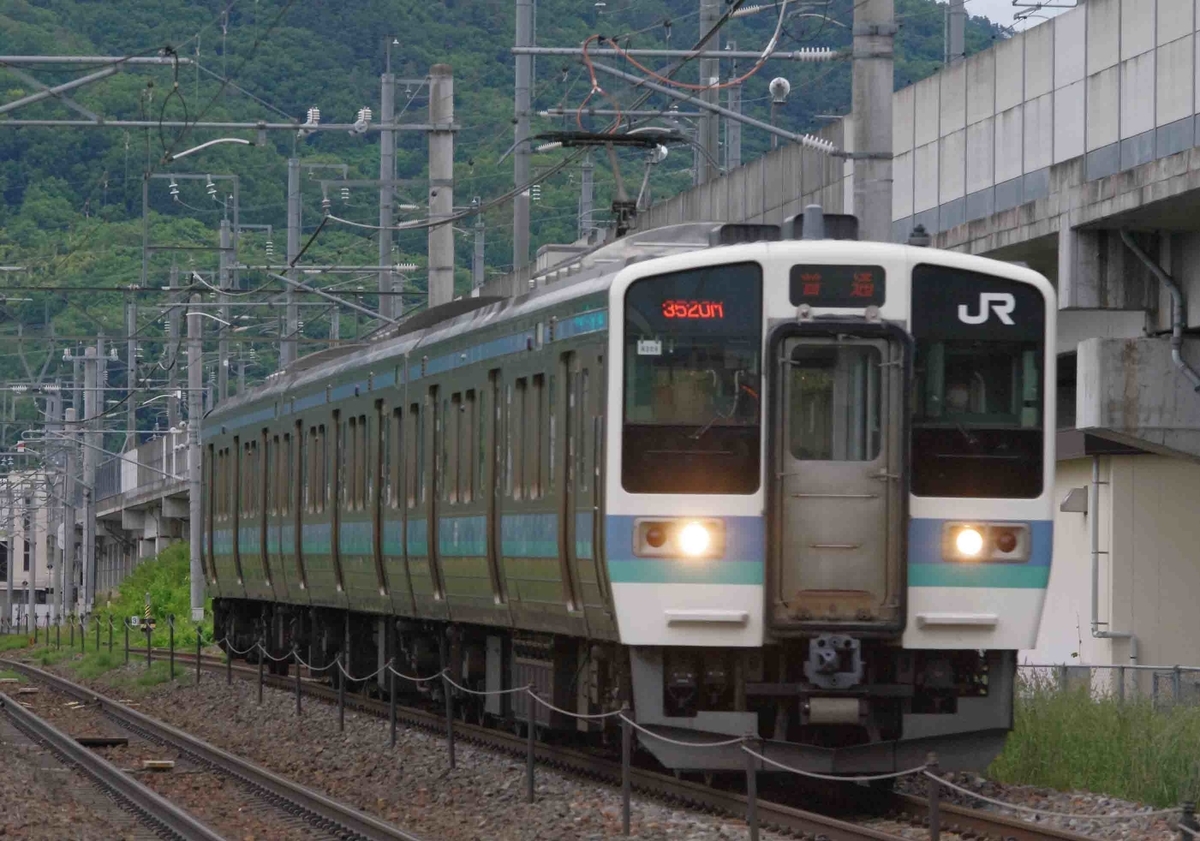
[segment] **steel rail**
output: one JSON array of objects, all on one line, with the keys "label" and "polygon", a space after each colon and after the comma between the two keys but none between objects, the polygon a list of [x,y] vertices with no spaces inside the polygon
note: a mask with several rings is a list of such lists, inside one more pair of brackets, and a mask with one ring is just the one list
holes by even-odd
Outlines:
[{"label": "steel rail", "polygon": [[222,837],[184,810],[126,774],[114,765],[6,695],[0,693],[0,706],[17,727],[36,740],[42,742],[63,759],[83,772],[99,786],[111,794],[121,807],[134,813],[140,821],[167,835],[163,836],[182,841],[224,841]]},{"label": "steel rail", "polygon": [[[939,803],[943,832],[970,832],[982,837],[1019,841],[1096,841],[1088,836],[1068,830],[1035,824],[1015,817],[949,803],[944,799]],[[745,814],[746,796],[635,768],[633,772],[634,788],[653,795],[683,800],[696,807],[717,809],[739,817]],[[620,764],[574,749],[539,743],[535,746],[537,760],[564,771],[620,783]],[[833,819],[759,799],[759,817],[765,826],[786,830],[826,834],[832,840],[869,837],[862,834],[830,834],[827,824],[808,824],[807,818]],[[455,720],[456,737],[521,756],[527,747],[525,739],[500,730]],[[918,823],[928,822],[928,801],[920,797],[892,792],[884,798],[888,812]],[[415,707],[397,706],[398,720],[434,732],[445,733],[445,717]],[[358,695],[346,695],[345,705],[376,717],[388,717],[388,704]],[[324,684],[307,679],[301,684],[305,694],[336,705],[338,692]],[[264,683],[289,691],[294,690],[294,679],[267,674]],[[226,669],[224,656],[203,654],[200,665],[209,669]],[[232,669],[240,678],[257,680],[258,670],[236,664]],[[196,655],[177,651],[175,656],[194,663]],[[875,830],[853,826],[854,832]]]},{"label": "steel rail", "polygon": [[67,694],[96,705],[107,715],[129,730],[151,740],[171,745],[197,761],[241,781],[267,798],[308,818],[317,826],[334,827],[343,832],[340,837],[373,841],[421,841],[420,838],[243,759],[67,679],[19,661],[3,659],[4,665]]}]

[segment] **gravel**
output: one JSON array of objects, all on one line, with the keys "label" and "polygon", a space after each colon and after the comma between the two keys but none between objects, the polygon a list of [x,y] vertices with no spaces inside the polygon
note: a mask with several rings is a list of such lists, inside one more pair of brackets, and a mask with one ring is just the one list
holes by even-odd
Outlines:
[{"label": "gravel", "polygon": [[60,762],[54,754],[35,743],[10,723],[6,716],[0,716],[0,807],[0,838],[19,838],[31,841],[60,841],[68,838],[80,841],[110,841],[155,838],[154,834],[128,813],[123,811],[85,776]]},{"label": "gravel", "polygon": [[[1089,792],[1076,791],[1064,792],[1041,787],[1001,784],[974,773],[951,773],[942,776],[950,782],[996,800],[1041,811],[1069,814],[1073,817],[1040,815],[1017,809],[1005,809],[942,787],[942,799],[948,802],[1001,814],[1044,826],[1073,831],[1090,837],[1115,841],[1168,841],[1177,837],[1177,813],[1118,819],[1102,819],[1106,815],[1122,815],[1139,812],[1158,812],[1156,807]],[[910,778],[898,784],[897,789],[923,797],[928,793],[924,782]]]},{"label": "gravel", "polygon": [[[400,729],[395,750],[388,745],[388,722],[347,710],[345,733],[338,733],[335,710],[314,700],[306,701],[302,718],[297,722],[291,693],[267,687],[261,708],[256,702],[257,686],[252,682],[239,680],[227,687],[222,676],[205,672],[200,689],[188,684],[114,690],[110,682],[89,682],[96,690],[118,699],[136,693],[139,710],[328,795],[371,813],[423,838],[452,841],[577,839],[591,841],[621,836],[621,793],[612,787],[566,776],[538,766],[535,804],[525,803],[524,761],[460,742],[456,750],[457,767],[450,770],[444,738],[421,730]],[[675,808],[634,796],[631,805],[631,827],[635,837],[655,841],[723,841],[747,837],[745,821]],[[763,841],[782,841],[782,836],[763,831]],[[133,665],[117,671],[134,675],[141,667]]]}]

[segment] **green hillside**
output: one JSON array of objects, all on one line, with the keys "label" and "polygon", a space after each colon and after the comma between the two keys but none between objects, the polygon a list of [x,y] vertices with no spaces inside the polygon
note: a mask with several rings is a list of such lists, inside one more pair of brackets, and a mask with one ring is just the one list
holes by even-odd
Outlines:
[{"label": "green hillside", "polygon": [[[199,60],[198,66],[135,67],[71,93],[81,105],[107,118],[162,121],[302,119],[310,105],[320,107],[323,122],[350,122],[364,105],[379,113],[379,75],[388,59],[397,76],[421,79],[433,63],[449,63],[455,74],[457,206],[500,195],[512,186],[512,160],[499,161],[512,143],[513,0],[306,0],[102,0],[0,0],[0,52],[9,54],[174,55]],[[3,125],[7,118],[80,118],[54,98],[0,117],[0,265],[29,267],[28,273],[0,273],[0,373],[0,381],[26,380],[49,358],[46,377],[71,377],[61,355],[100,333],[123,339],[125,293],[100,291],[140,283],[142,267],[141,192],[146,173],[237,174],[242,224],[272,225],[274,263],[283,260],[287,157],[295,152],[305,163],[346,163],[351,178],[378,178],[378,136],[322,133],[298,140],[292,132],[272,132],[265,146],[217,146],[169,165],[164,156],[226,134],[255,140],[255,133],[169,129],[21,128]],[[698,35],[696,0],[614,0],[604,3],[541,0],[537,7],[537,43],[572,47],[596,33],[635,47],[691,47]],[[794,91],[777,121],[793,131],[820,128],[819,115],[846,113],[849,100],[850,62],[769,64],[743,86],[744,110],[768,118],[767,83],[773,75],[787,75]],[[173,199],[166,180],[150,180],[153,243],[213,247],[229,182],[219,180],[215,198],[201,181],[181,181]],[[942,7],[929,0],[897,0],[897,86],[925,77],[942,65]],[[576,239],[579,170],[571,166],[543,182],[531,216],[533,246]],[[780,47],[849,46],[852,0],[794,4]],[[538,58],[535,72],[534,109],[578,108],[590,90],[587,73],[574,59]],[[304,262],[375,264],[378,250],[370,231],[330,224],[313,241]],[[266,337],[278,328],[278,313],[259,308],[237,333],[252,380],[275,370],[276,350]],[[424,204],[427,147],[423,135],[411,131],[398,137],[396,177],[416,182],[397,196],[398,204]],[[164,376],[153,364],[163,358],[162,294],[137,294],[144,375]],[[511,266],[511,207],[502,204],[485,213],[488,273],[502,273]],[[159,252],[149,261],[149,286],[164,286],[170,265],[207,272],[215,268],[214,250]],[[675,147],[650,180],[657,199],[690,187],[691,150]],[[742,49],[762,48],[776,24],[770,9],[729,22],[722,35]],[[337,216],[376,225],[378,194],[368,187],[328,195]],[[428,119],[427,89],[399,83],[397,111],[407,123]],[[375,276],[316,278],[374,307]],[[425,265],[425,233],[397,233],[394,260]],[[1,450],[36,416],[29,396],[16,400],[17,423],[0,422]],[[305,241],[312,235],[322,216],[320,185],[304,181]],[[459,289],[470,288],[471,219],[456,236]],[[241,237],[242,262],[267,263],[267,232],[254,229]],[[606,161],[597,160],[596,219],[605,220],[614,189]],[[968,51],[984,48],[1001,35],[987,20],[973,17],[968,24]],[[38,89],[0,66],[0,101],[9,102]],[[27,71],[45,85],[58,84],[88,71],[41,66]],[[329,311],[305,308],[305,337],[328,336]],[[637,189],[645,153],[622,152],[622,173]],[[762,132],[743,132],[743,161],[758,156],[770,143]],[[638,96],[636,90],[601,79],[606,91],[625,108]],[[140,429],[163,422],[161,400],[138,411]],[[535,118],[534,133],[576,126],[574,115],[567,119]],[[277,288],[262,274],[242,272],[241,289]],[[547,169],[566,154],[561,150],[535,155],[534,172]],[[420,306],[425,283],[420,269],[412,279],[409,306]],[[125,387],[124,361],[109,366],[109,385]],[[343,339],[363,329],[347,314],[340,323]],[[697,70],[687,66],[677,77],[695,82]],[[397,220],[419,218],[421,211],[398,211]],[[665,100],[655,96],[646,107],[665,107]]]}]

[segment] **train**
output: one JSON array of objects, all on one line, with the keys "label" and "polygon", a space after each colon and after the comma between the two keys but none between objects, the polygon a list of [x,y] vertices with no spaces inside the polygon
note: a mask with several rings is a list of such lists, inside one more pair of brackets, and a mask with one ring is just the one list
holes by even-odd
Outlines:
[{"label": "train", "polygon": [[[1026,266],[915,245],[858,241],[852,218],[813,214],[778,225],[688,223],[629,233],[540,274],[517,298],[466,297],[418,314],[364,342],[315,352],[215,409],[203,419],[203,565],[218,638],[237,651],[261,642],[272,655],[322,666],[342,655],[351,675],[368,675],[390,662],[407,675],[446,674],[461,686],[486,693],[530,685],[553,709],[519,693],[456,696],[457,716],[602,743],[613,736],[614,720],[577,717],[627,709],[643,747],[667,770],[708,773],[746,768],[738,737],[752,738],[762,756],[791,767],[836,775],[877,774],[918,766],[934,751],[943,769],[983,769],[1001,749],[1012,724],[1018,650],[1035,646],[1052,554],[1056,308],[1052,284]],[[452,692],[444,682],[399,683],[406,692]]]}]

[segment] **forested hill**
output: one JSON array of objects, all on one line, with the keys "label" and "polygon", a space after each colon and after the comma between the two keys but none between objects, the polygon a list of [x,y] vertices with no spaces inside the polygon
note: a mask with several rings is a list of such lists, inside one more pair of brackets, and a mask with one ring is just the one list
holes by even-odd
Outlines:
[{"label": "forested hill", "polygon": [[[511,160],[498,161],[512,143],[514,1],[491,0],[0,0],[0,54],[153,55],[162,52],[200,61],[198,66],[134,68],[70,93],[80,104],[110,119],[203,120],[303,119],[308,107],[319,106],[323,122],[350,122],[364,105],[379,113],[379,77],[387,60],[400,78],[420,80],[435,62],[453,66],[457,118],[455,204],[500,195],[511,186]],[[0,380],[28,379],[12,338],[23,324],[25,359],[36,376],[50,345],[35,341],[53,331],[59,336],[47,374],[54,377],[63,349],[85,336],[123,337],[122,293],[67,293],[63,287],[109,288],[138,283],[141,275],[141,194],[144,173],[238,174],[241,223],[276,226],[242,235],[242,262],[264,262],[269,237],[276,262],[283,257],[287,157],[294,152],[305,162],[347,163],[351,178],[378,178],[378,137],[323,132],[298,141],[292,132],[272,132],[265,147],[216,146],[169,165],[163,156],[223,135],[212,131],[5,127],[6,118],[80,118],[53,98],[0,117],[0,265],[29,267],[29,274],[0,273],[0,287],[22,287],[0,306]],[[536,33],[541,46],[574,46],[599,33],[635,47],[690,48],[698,36],[698,0],[537,0]],[[744,110],[765,120],[768,114],[767,81],[779,74],[791,80],[793,93],[777,121],[793,131],[819,128],[817,115],[844,114],[849,108],[850,62],[819,64],[771,62],[743,86]],[[214,197],[201,181],[180,181],[174,197],[166,180],[151,180],[152,240],[157,243],[212,245],[228,184],[218,179]],[[905,85],[939,69],[943,57],[943,7],[929,0],[897,0],[896,85]],[[574,59],[541,58],[536,61],[534,109],[570,109],[569,119],[534,118],[534,132],[575,126],[574,112],[591,90],[587,74]],[[849,46],[852,0],[792,4],[780,48]],[[569,168],[545,181],[532,213],[533,245],[575,239],[579,173]],[[304,261],[377,263],[376,245],[368,230],[330,225],[313,242]],[[397,197],[398,204],[424,204],[427,141],[414,131],[398,139],[397,177],[415,182]],[[502,205],[485,214],[488,272],[504,272],[511,264],[511,208]],[[735,41],[739,49],[761,49],[775,27],[777,11],[768,4],[762,12],[732,20],[722,31],[722,42]],[[660,199],[690,185],[691,150],[678,146],[652,175],[651,194]],[[378,223],[378,194],[367,187],[329,195],[337,215],[369,224]],[[150,262],[150,285],[161,284],[173,258],[181,268],[212,269],[212,251],[161,253]],[[399,83],[397,111],[407,123],[427,120],[427,91],[418,83]],[[148,318],[156,298],[138,297],[148,358],[161,354],[162,321]],[[396,261],[425,265],[424,232],[397,235]],[[20,76],[0,66],[0,101],[10,102],[38,89]],[[1001,35],[987,20],[973,17],[968,24],[968,52],[984,48]],[[321,218],[321,189],[315,181],[305,180],[305,240]],[[460,284],[468,286],[472,238],[466,229],[456,237]],[[95,69],[29,68],[39,82],[54,85]],[[596,201],[600,220],[612,196],[607,163],[598,161]],[[273,371],[275,350],[263,343],[249,361],[252,375]],[[768,146],[766,135],[748,129],[743,135],[743,160],[752,159]],[[630,87],[602,79],[606,91],[625,107],[638,95]],[[624,152],[625,180],[640,178],[642,153]],[[549,168],[562,150],[535,155],[534,170]],[[328,315],[304,328],[309,337],[326,335]],[[242,273],[241,286],[251,289],[265,279]],[[109,382],[122,384],[124,370],[113,365]],[[695,82],[697,70],[688,66],[677,77]],[[418,269],[411,285],[418,294],[425,283]],[[367,306],[374,278],[361,280]],[[398,211],[397,219],[417,218],[419,210]],[[223,132],[253,140],[254,132]]]}]

